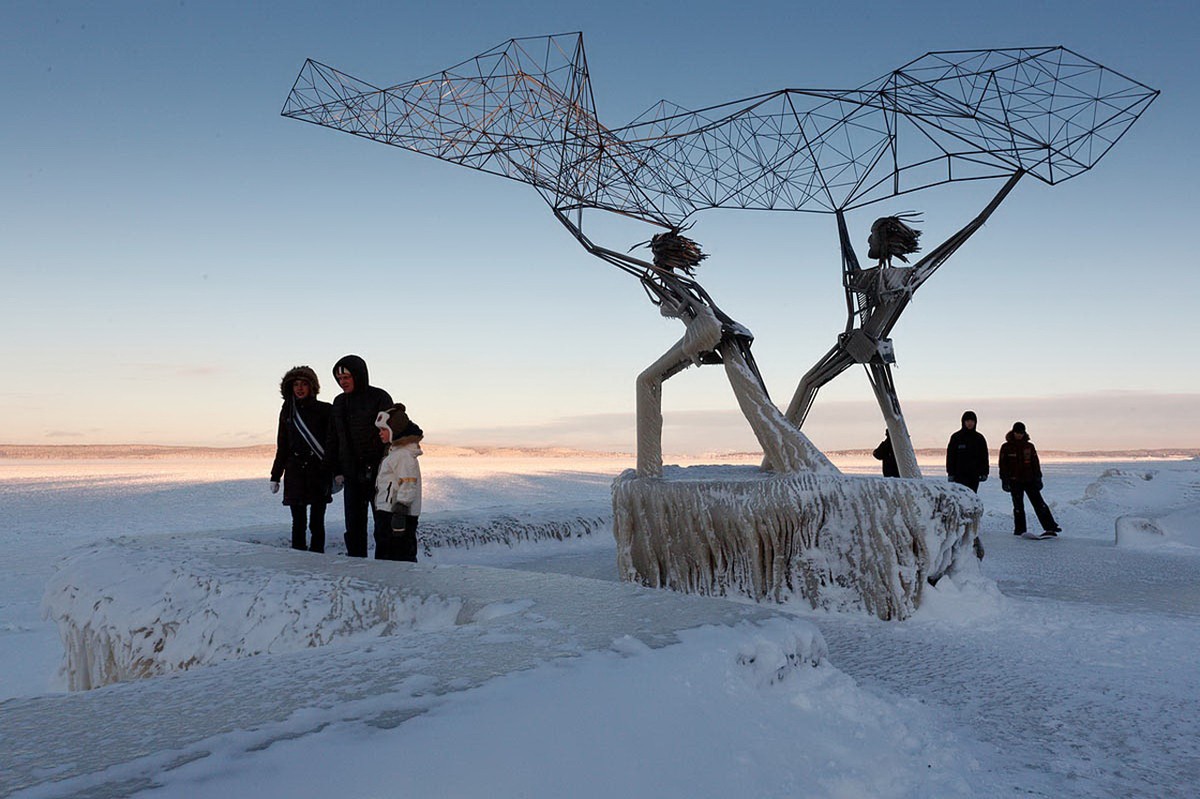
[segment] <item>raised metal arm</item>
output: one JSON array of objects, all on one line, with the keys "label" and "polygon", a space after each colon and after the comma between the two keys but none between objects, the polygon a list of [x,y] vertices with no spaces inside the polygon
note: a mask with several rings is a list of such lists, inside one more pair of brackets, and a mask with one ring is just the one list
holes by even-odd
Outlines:
[{"label": "raised metal arm", "polygon": [[852,246],[843,212],[836,211],[843,268],[843,281],[848,311],[846,328],[836,343],[802,378],[784,415],[795,425],[802,426],[820,389],[856,362],[866,365],[873,390],[890,432],[901,476],[919,476],[915,455],[900,407],[891,370],[894,359],[894,348],[888,336],[917,289],[961,247],[988,219],[1025,173],[1017,169],[980,213],[911,267],[878,266],[862,270]]}]

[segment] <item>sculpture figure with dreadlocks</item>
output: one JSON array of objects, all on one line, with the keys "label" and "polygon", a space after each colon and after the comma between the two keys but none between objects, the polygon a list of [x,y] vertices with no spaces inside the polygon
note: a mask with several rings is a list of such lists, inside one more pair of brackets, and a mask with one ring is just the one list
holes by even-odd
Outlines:
[{"label": "sculpture figure with dreadlocks", "polygon": [[[859,607],[884,618],[905,618],[919,605],[923,587],[974,563],[972,548],[983,506],[962,486],[911,479],[887,480],[843,475],[800,430],[818,389],[853,364],[864,364],[886,420],[902,478],[920,475],[890,372],[894,356],[889,334],[917,288],[981,226],[1024,174],[1052,185],[1091,169],[1149,106],[1158,92],[1062,47],[931,52],[857,89],[784,89],[691,112],[663,101],[624,127],[606,128],[597,118],[581,33],[512,40],[442,72],[382,89],[312,60],[306,62],[284,106],[284,115],[519,181],[537,190],[556,217],[589,253],[635,277],[661,313],[684,324],[684,335],[637,376],[637,469],[624,472],[612,485],[619,576],[645,584],[703,593],[740,593],[758,600],[801,595],[816,607]],[[705,255],[683,232],[695,213],[714,208],[802,211],[836,215],[848,322],[832,348],[803,378],[785,414],[772,402],[751,353],[752,333],[721,310],[694,276]],[[663,467],[661,436],[663,382],[692,365],[721,364],[742,412],[763,450],[765,468]],[[999,192],[977,217],[911,266],[907,259],[921,250],[911,214],[885,216],[873,225],[867,253],[877,264],[862,268],[847,233],[846,212],[936,186],[979,180],[1003,180]],[[650,262],[592,242],[584,232],[584,217],[596,211],[654,225]]]},{"label": "sculpture figure with dreadlocks", "polygon": [[655,235],[651,241],[654,265],[642,275],[642,284],[663,315],[680,320],[686,327],[685,335],[639,375],[637,382],[637,470],[643,476],[662,476],[662,383],[690,365],[723,364],[738,404],[751,425],[770,467],[782,473],[805,469],[826,473],[837,471],[819,449],[795,426],[787,422],[769,397],[751,352],[753,337],[749,330],[724,313],[693,277],[696,268],[706,256],[692,240],[673,230]]}]

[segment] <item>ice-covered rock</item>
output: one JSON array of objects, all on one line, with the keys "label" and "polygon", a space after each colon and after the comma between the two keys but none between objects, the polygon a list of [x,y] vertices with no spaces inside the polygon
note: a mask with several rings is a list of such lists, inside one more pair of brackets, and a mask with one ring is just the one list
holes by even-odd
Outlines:
[{"label": "ice-covered rock", "polygon": [[814,608],[861,608],[883,619],[905,619],[919,606],[923,585],[953,571],[964,558],[975,558],[971,547],[983,509],[976,495],[961,486],[913,479],[892,479],[797,472],[776,475],[753,467],[669,467],[662,478],[642,477],[630,469],[616,479],[613,486],[614,532],[617,540],[618,570],[623,579],[685,592],[716,595],[739,594],[758,600],[782,601],[794,596],[805,598]]}]

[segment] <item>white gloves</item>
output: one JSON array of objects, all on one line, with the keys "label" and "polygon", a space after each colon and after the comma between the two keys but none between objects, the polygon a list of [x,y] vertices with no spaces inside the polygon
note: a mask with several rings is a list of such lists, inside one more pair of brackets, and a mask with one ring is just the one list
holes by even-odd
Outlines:
[{"label": "white gloves", "polygon": [[270,492],[273,494],[277,494],[280,488],[280,484],[279,481],[270,481]]}]

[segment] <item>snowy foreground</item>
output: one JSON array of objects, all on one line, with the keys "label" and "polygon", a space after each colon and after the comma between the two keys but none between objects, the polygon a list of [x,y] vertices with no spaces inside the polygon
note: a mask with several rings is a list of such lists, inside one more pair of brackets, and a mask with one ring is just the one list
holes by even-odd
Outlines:
[{"label": "snowy foreground", "polygon": [[1200,462],[1048,463],[1045,494],[1065,532],[1057,542],[1013,538],[1008,498],[993,481],[982,486],[984,562],[955,580],[940,581],[911,620],[888,623],[861,613],[814,612],[802,601],[769,606],[654,591],[618,582],[609,484],[626,465],[618,461],[427,459],[421,564],[361,563],[339,555],[341,510],[330,508],[330,555],[287,551],[286,511],[265,490],[264,463],[0,461],[0,797],[622,796],[719,797],[1196,796],[1200,766]]}]

